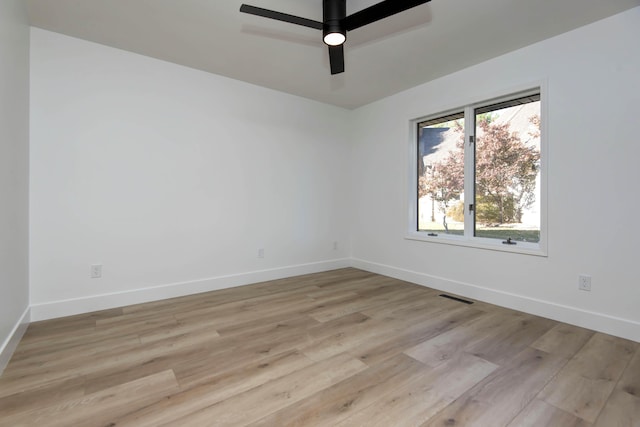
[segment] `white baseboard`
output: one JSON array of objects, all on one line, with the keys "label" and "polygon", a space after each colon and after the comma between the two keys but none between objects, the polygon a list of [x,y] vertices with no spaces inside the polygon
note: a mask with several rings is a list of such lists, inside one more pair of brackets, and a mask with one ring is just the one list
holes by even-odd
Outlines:
[{"label": "white baseboard", "polygon": [[30,321],[30,308],[27,306],[23,314],[17,322],[9,335],[2,344],[0,348],[0,375],[9,362],[22,337],[26,331]]},{"label": "white baseboard", "polygon": [[435,289],[456,294],[481,301],[574,325],[635,341],[640,343],[640,323],[630,320],[542,300],[490,289],[466,283],[399,268],[358,259],[351,259],[352,267],[410,282]]},{"label": "white baseboard", "polygon": [[79,314],[142,303],[206,292],[266,281],[332,270],[351,266],[350,258],[339,259],[284,267],[216,277],[195,281],[170,284],[115,293],[96,295],[87,297],[36,304],[31,304],[31,321],[37,321]]}]

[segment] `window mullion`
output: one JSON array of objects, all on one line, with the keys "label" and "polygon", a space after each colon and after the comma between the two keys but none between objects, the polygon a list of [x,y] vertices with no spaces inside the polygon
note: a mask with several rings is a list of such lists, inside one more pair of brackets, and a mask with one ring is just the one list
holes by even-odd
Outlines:
[{"label": "window mullion", "polygon": [[464,155],[464,232],[465,239],[474,237],[475,212],[470,209],[470,205],[474,205],[475,210],[475,117],[473,107],[465,107],[465,132]]}]

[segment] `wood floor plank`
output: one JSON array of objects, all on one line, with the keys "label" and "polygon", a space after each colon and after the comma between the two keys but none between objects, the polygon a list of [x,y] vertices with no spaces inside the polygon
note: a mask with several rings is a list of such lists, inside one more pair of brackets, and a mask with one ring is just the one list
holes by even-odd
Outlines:
[{"label": "wood floor plank", "polygon": [[[298,317],[279,322],[256,325],[249,329],[244,329],[242,336],[227,335],[216,340],[215,345],[205,340],[205,345],[199,345],[198,339],[191,345],[176,346],[172,351],[150,357],[132,364],[128,363],[109,366],[86,375],[88,390],[97,391],[114,385],[121,381],[129,381],[169,368],[173,369],[182,385],[205,382],[209,377],[217,375],[222,369],[231,369],[240,364],[255,359],[260,359],[295,346],[307,338],[303,328],[318,323],[309,317]],[[177,339],[187,338],[192,334],[216,337],[216,331],[212,331],[204,322],[200,327],[180,336],[170,334],[166,336],[159,332],[152,342],[143,340],[143,346],[152,343],[161,344],[161,341],[173,342]],[[277,345],[273,345],[272,340],[278,341]],[[270,351],[265,351],[268,345]]]},{"label": "wood floor plank", "polygon": [[[325,327],[317,326],[310,331],[310,335],[318,337],[299,347],[305,355],[313,360],[319,361],[340,353],[351,350],[361,345],[368,340],[372,339],[376,336],[383,333],[389,333],[393,330],[391,326],[382,322],[366,317],[360,321],[361,314],[354,314],[347,316],[351,324],[337,328],[333,325],[342,323],[342,319],[337,319]],[[357,320],[352,321],[353,317]]]},{"label": "wood floor plank", "polygon": [[637,344],[626,340],[597,333],[585,345],[566,365],[553,381],[548,384],[539,396],[544,401],[590,422],[594,422],[602,409],[630,360],[636,350]]},{"label": "wood floor plank", "polygon": [[145,331],[140,331],[138,335],[140,343],[144,345],[177,337],[181,337],[198,334],[204,334],[215,337],[220,335],[217,330],[213,329],[210,324],[203,322],[184,323],[176,321],[175,323],[166,324],[165,326]]},{"label": "wood floor plank", "polygon": [[634,355],[617,384],[616,387],[604,406],[595,423],[596,427],[607,427],[611,426],[622,427],[640,427],[640,345],[638,345]]},{"label": "wood floor plank", "polygon": [[510,427],[548,425],[613,427],[617,425],[636,426],[640,384],[640,344],[477,301],[469,305],[440,297],[440,291],[351,268],[347,268],[73,316],[31,324],[0,379],[0,426],[131,426],[288,425],[413,427],[423,425]]},{"label": "wood floor plank", "polygon": [[374,365],[398,354],[415,345],[445,332],[456,328],[461,324],[472,322],[481,316],[481,312],[469,307],[461,306],[452,310],[435,312],[426,318],[417,319],[408,326],[393,322],[398,328],[392,332],[380,335],[377,340],[368,341],[349,351],[353,355],[369,365]]},{"label": "wood floor plank", "polygon": [[303,331],[293,333],[284,331],[271,342],[268,335],[265,339],[254,342],[248,341],[241,345],[232,346],[222,345],[212,348],[210,352],[193,357],[189,356],[182,360],[175,360],[173,367],[181,387],[189,387],[206,382],[223,371],[235,369],[240,366],[267,358],[274,355],[294,350],[307,339]]},{"label": "wood floor plank", "polygon": [[71,330],[81,330],[87,328],[92,329],[95,325],[97,320],[120,316],[123,311],[122,307],[113,309],[99,311],[43,321],[34,322],[30,324],[23,337],[23,341],[27,343],[31,341],[36,341],[41,338],[48,339],[54,335],[66,334]]},{"label": "wood floor plank", "polygon": [[436,368],[428,368],[417,374],[409,381],[384,393],[370,405],[335,425],[341,427],[360,426],[377,427],[400,426],[419,426],[448,405],[465,392],[481,381],[498,368],[496,365],[466,353],[462,353]]},{"label": "wood floor plank", "polygon": [[[418,312],[395,319],[388,317],[383,319],[377,318],[368,318],[348,329],[343,330],[335,326],[336,322],[341,323],[340,318],[327,322],[325,330],[331,333],[323,336],[316,335],[310,344],[302,348],[303,352],[309,357],[315,360],[320,360],[334,354],[347,351],[369,364],[376,360],[381,360],[401,352],[407,346],[414,344],[444,330],[455,326],[460,319],[474,317],[478,312],[468,307],[456,303],[454,310],[448,310],[441,308],[431,311],[427,317],[424,312]],[[395,342],[402,342],[404,347],[392,347]],[[322,326],[318,326],[313,329],[322,330]]]},{"label": "wood floor plank", "polygon": [[82,336],[77,338],[72,342],[68,341],[64,347],[51,346],[47,345],[46,348],[52,348],[48,351],[34,352],[27,356],[23,353],[14,356],[12,360],[12,373],[30,372],[32,373],[44,367],[54,366],[57,364],[66,364],[74,360],[97,356],[105,351],[113,350],[113,348],[125,348],[129,349],[136,348],[141,343],[138,334],[123,334],[117,337],[107,336],[95,333],[100,338]]},{"label": "wood floor plank", "polygon": [[269,316],[290,313],[309,315],[313,310],[326,307],[328,305],[338,304],[344,301],[352,301],[358,297],[351,294],[325,300],[319,300],[316,298],[308,298],[301,294],[287,300],[272,301],[259,309],[254,309],[244,306],[233,305],[231,306],[220,306],[210,310],[204,309],[188,312],[175,314],[176,319],[181,322],[188,323],[199,322],[204,318],[210,319],[211,326],[215,329],[223,329],[242,322],[254,322]]},{"label": "wood floor plank", "polygon": [[432,367],[436,367],[456,356],[456,355],[483,340],[487,340],[500,334],[501,329],[509,326],[513,314],[496,313],[492,313],[477,319],[472,319],[461,327],[446,331],[432,338],[417,344],[405,351],[406,354]]},{"label": "wood floor plank", "polygon": [[443,410],[426,422],[423,426],[445,426],[449,425],[466,426],[505,426],[532,401],[536,395],[544,386],[566,363],[566,359],[530,348],[526,348],[507,364],[501,367],[482,381],[470,389]]},{"label": "wood floor plank", "polygon": [[539,399],[534,399],[516,418],[509,423],[508,427],[538,427],[543,426],[554,427],[590,427],[592,424],[582,419],[555,407]]},{"label": "wood floor plank", "polygon": [[469,352],[494,363],[500,365],[511,359],[523,349],[527,347],[547,332],[555,325],[554,321],[531,315],[517,313],[516,318],[505,323],[504,327],[499,328],[499,333],[493,336],[489,336],[472,345],[464,348]]},{"label": "wood floor plank", "polygon": [[[29,411],[0,419],[0,426],[45,425],[50,427],[79,425],[86,426],[101,426],[107,424],[110,418],[129,411],[139,405],[144,405],[176,392],[179,388],[172,371],[165,371],[160,373],[131,382],[119,385],[110,389],[88,395],[59,404]],[[100,407],[101,411],[96,411],[96,407]]]},{"label": "wood floor plank", "polygon": [[[411,293],[407,298],[398,300],[391,304],[364,309],[359,312],[373,318],[378,318],[382,319],[387,318],[401,318],[418,313],[423,314],[432,310],[443,310],[449,301],[444,301],[435,297],[433,292],[426,292],[422,294],[418,293],[419,297]],[[455,304],[451,303],[449,307],[454,308]]]},{"label": "wood floor plank", "polygon": [[640,427],[640,398],[624,392],[620,390],[616,390],[607,402],[604,408],[595,423],[595,427]]},{"label": "wood floor plank", "polygon": [[196,336],[180,336],[146,345],[137,344],[132,346],[124,345],[117,346],[88,358],[80,353],[72,357],[64,359],[53,358],[40,366],[29,370],[19,369],[13,372],[9,372],[0,379],[0,396],[16,393],[22,389],[36,386],[40,383],[49,383],[82,375],[89,375],[103,370],[114,369],[124,365],[129,365],[133,366],[153,359],[171,354],[177,348],[202,347],[211,346],[216,339],[218,339],[217,335],[205,334]]},{"label": "wood floor plank", "polygon": [[286,328],[301,329],[307,330],[319,324],[318,321],[306,315],[296,315],[296,313],[286,312],[288,313],[266,316],[260,319],[246,321],[240,321],[236,324],[216,329],[222,337],[230,337],[235,335],[242,336],[253,334],[266,328],[271,328],[282,329]]},{"label": "wood floor plank", "polygon": [[210,308],[236,301],[242,300],[248,297],[255,297],[272,294],[272,291],[263,286],[255,285],[251,285],[246,287],[224,289],[213,293],[202,293],[191,295],[126,306],[122,308],[124,315],[139,313],[145,314],[150,311],[169,315],[178,312],[187,312],[204,308]]},{"label": "wood floor plank", "polygon": [[65,379],[47,384],[41,387],[28,389],[24,391],[11,395],[5,396],[0,398],[0,405],[2,417],[9,417],[18,413],[30,410],[33,402],[36,401],[40,407],[50,406],[56,404],[60,404],[69,400],[74,400],[83,397],[86,391],[84,378],[80,377],[74,377],[69,379]]},{"label": "wood floor plank", "polygon": [[182,425],[183,418],[227,399],[306,367],[311,366],[314,362],[295,350],[268,357],[259,361],[241,365],[234,370],[224,370],[200,383],[189,387],[182,387],[181,391],[150,405],[139,409],[119,418],[112,418],[113,426],[148,427],[152,427],[173,422],[177,425]]},{"label": "wood floor plank", "polygon": [[633,396],[640,398],[640,345],[636,345],[637,348],[635,354],[626,368],[623,375],[617,385],[620,390]]},{"label": "wood floor plank", "polygon": [[[354,276],[348,278],[342,279],[338,276],[335,276],[326,280],[319,281],[316,285],[320,288],[329,289],[338,287],[343,290],[362,290],[363,286],[369,288],[374,287],[378,279],[378,276],[372,273],[362,275]],[[385,277],[385,283],[387,278],[389,277]]]},{"label": "wood floor plank", "polygon": [[323,323],[319,322],[306,330],[312,342],[318,342],[321,340],[337,335],[343,336],[358,330],[367,330],[375,323],[371,318],[361,313],[358,312],[335,319]]},{"label": "wood floor plank", "polygon": [[415,376],[421,376],[428,368],[424,365],[404,355],[400,355],[394,358],[362,371],[297,403],[286,407],[250,425],[254,427],[281,426],[334,426],[361,408],[367,407],[394,389],[408,382]]},{"label": "wood floor plank", "polygon": [[[362,293],[351,301],[347,301],[342,304],[335,304],[321,309],[317,309],[310,313],[310,316],[321,322],[325,322],[330,320],[360,311],[364,309],[371,309],[380,306],[392,303],[397,300],[407,296],[402,292],[397,292],[394,286],[387,286],[372,290],[366,293]],[[394,282],[390,279],[387,284],[392,285]]]},{"label": "wood floor plank", "polygon": [[576,354],[587,342],[594,334],[594,332],[586,329],[571,325],[561,323],[556,325],[545,334],[535,341],[531,346],[538,349],[549,353],[562,355],[569,358]]},{"label": "wood floor plank", "polygon": [[[204,307],[182,312],[174,313],[175,318],[179,321],[189,321],[198,320],[207,317],[211,318],[214,322],[214,329],[226,324],[233,323],[237,314],[242,313],[247,316],[258,313],[253,308],[263,303],[263,309],[270,311],[278,311],[281,306],[294,305],[300,301],[305,301],[306,298],[303,292],[297,291],[298,293],[290,295],[280,293],[276,294],[268,294],[263,296],[234,301],[209,307]],[[313,304],[313,301],[309,301],[309,305]]]},{"label": "wood floor plank", "polygon": [[[181,418],[180,423],[184,426],[221,426],[246,425],[263,417],[295,403],[309,396],[348,378],[367,368],[365,364],[347,354],[340,354],[275,380],[268,382],[250,390],[198,411]],[[164,425],[173,425],[169,423]]]}]

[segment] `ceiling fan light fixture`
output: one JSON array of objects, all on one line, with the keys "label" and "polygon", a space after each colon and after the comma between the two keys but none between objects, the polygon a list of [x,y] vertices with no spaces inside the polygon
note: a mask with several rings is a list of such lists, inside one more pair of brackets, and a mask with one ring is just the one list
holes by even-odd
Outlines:
[{"label": "ceiling fan light fixture", "polygon": [[323,21],[318,21],[281,12],[245,4],[241,4],[240,11],[241,12],[285,22],[323,31],[323,42],[328,46],[330,70],[332,75],[344,72],[344,45],[348,32],[399,13],[430,1],[431,0],[379,0],[379,2],[347,16],[346,9],[346,0],[322,0]]},{"label": "ceiling fan light fixture", "polygon": [[346,0],[323,0],[323,40],[326,45],[333,47],[342,45],[346,40],[346,29],[344,26],[344,20],[346,16]]},{"label": "ceiling fan light fixture", "polygon": [[324,43],[328,45],[329,46],[338,46],[343,44],[346,40],[346,35],[340,32],[330,32],[326,34],[325,34],[323,39]]}]

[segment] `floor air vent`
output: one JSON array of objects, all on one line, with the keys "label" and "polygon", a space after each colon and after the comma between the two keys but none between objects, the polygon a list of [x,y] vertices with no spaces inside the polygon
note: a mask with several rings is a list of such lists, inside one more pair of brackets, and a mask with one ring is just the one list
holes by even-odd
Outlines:
[{"label": "floor air vent", "polygon": [[455,297],[450,295],[445,294],[441,294],[438,296],[442,297],[456,301],[466,304],[473,304],[473,301],[471,301]]}]

